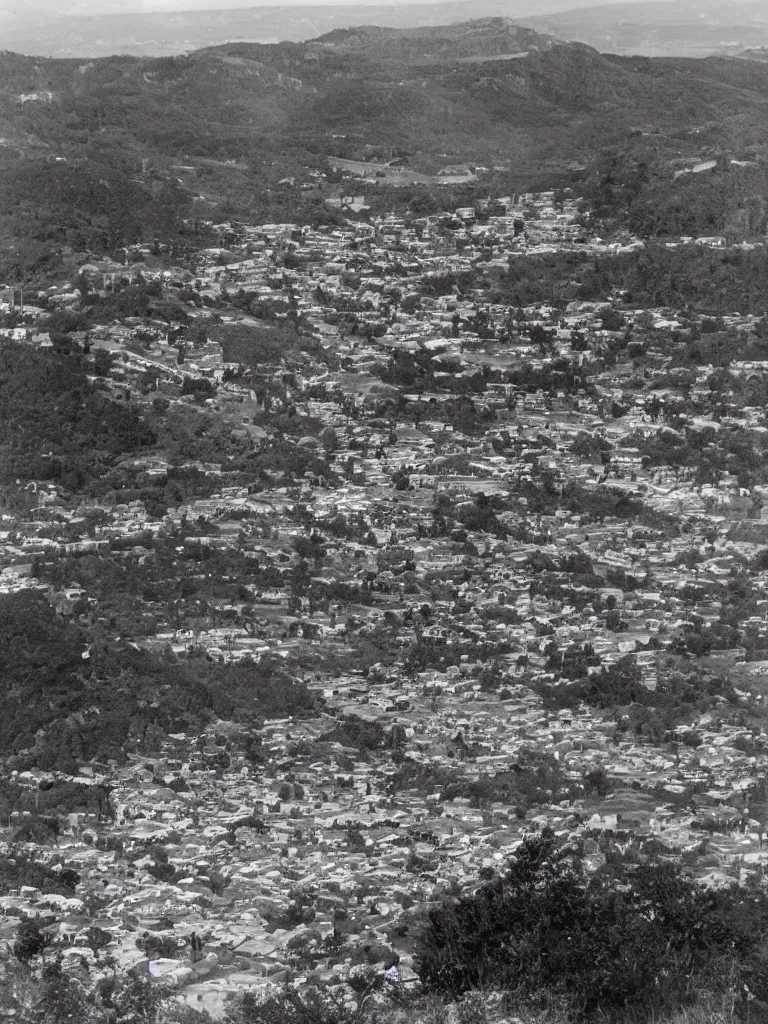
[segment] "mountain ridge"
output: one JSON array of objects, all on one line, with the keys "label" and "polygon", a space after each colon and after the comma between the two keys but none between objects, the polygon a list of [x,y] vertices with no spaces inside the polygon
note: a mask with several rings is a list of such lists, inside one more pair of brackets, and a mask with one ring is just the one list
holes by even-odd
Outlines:
[{"label": "mountain ridge", "polygon": [[[291,98],[302,91],[320,97],[310,109],[316,129],[346,117],[350,134],[364,130],[378,115],[386,121],[383,101],[396,103],[399,92],[413,100],[412,121],[438,97],[449,116],[486,114],[494,127],[536,130],[536,116],[543,118],[538,127],[561,125],[563,116],[578,111],[586,117],[604,113],[621,121],[600,126],[609,138],[647,120],[667,129],[692,127],[700,118],[723,118],[723,133],[761,111],[768,100],[768,77],[761,62],[720,58],[655,60],[601,54],[584,44],[563,43],[500,19],[481,19],[458,26],[413,30],[394,30],[375,26],[344,30],[302,43],[229,43],[173,58],[110,57],[89,61],[24,57],[6,52],[0,72],[0,128],[6,144],[34,148],[36,125],[41,128],[40,144],[49,145],[69,129],[89,130],[87,113],[98,114],[99,130],[133,127],[145,134],[147,126],[138,122],[139,107],[165,120],[157,100],[174,105],[174,118],[210,121],[238,130],[285,125],[287,132],[307,126],[305,103],[297,109]],[[493,148],[493,133],[475,123],[468,134],[485,151]],[[55,109],[67,111],[67,124],[49,114]],[[505,59],[519,46],[526,47],[513,62]]]},{"label": "mountain ridge", "polygon": [[768,45],[768,22],[764,5],[756,0],[743,0],[727,7],[705,0],[670,3],[658,0],[596,5],[568,0],[540,0],[535,4],[526,0],[421,0],[415,3],[327,4],[288,3],[281,6],[254,6],[232,2],[228,8],[206,9],[202,0],[189,9],[160,11],[99,9],[99,14],[83,14],[75,8],[63,13],[33,11],[27,18],[0,9],[0,33],[7,48],[37,56],[91,58],[121,53],[142,56],[170,56],[232,41],[272,43],[283,41],[303,42],[335,30],[371,24],[405,29],[464,22],[472,18],[502,16],[563,40],[583,42],[599,50],[651,56],[698,56],[733,54],[748,47]]},{"label": "mountain ridge", "polygon": [[[481,0],[480,5],[462,0],[422,0],[416,3],[382,3],[352,6],[339,4],[233,7],[224,9],[110,14],[39,17],[25,25],[19,18],[0,17],[0,26],[5,44],[10,49],[36,56],[83,59],[110,56],[118,53],[139,56],[171,56],[227,42],[303,42],[333,30],[369,24],[406,28],[464,22],[475,16],[505,16],[510,14],[509,0]],[[526,7],[522,10],[533,15],[542,5]]]},{"label": "mountain ridge", "polygon": [[361,50],[370,52],[374,50],[383,58],[394,59],[436,61],[473,58],[491,59],[511,55],[519,56],[532,50],[548,49],[558,42],[552,36],[541,34],[504,17],[487,17],[445,26],[426,26],[408,30],[372,25],[364,25],[334,30],[308,42],[309,46],[321,46],[350,51]]},{"label": "mountain ridge", "polygon": [[[564,43],[499,17],[440,27],[395,30],[380,26],[350,28],[301,43],[228,43],[169,58],[118,56],[88,60],[37,58],[7,53],[0,64],[0,240],[17,247],[27,238],[69,238],[67,225],[80,210],[89,230],[75,231],[70,243],[85,249],[95,236],[100,246],[149,229],[144,210],[155,209],[158,195],[174,196],[180,217],[290,219],[311,207],[312,216],[328,216],[324,201],[340,183],[333,161],[352,162],[359,178],[403,186],[459,164],[502,176],[499,187],[515,191],[533,175],[574,173],[607,147],[653,150],[654,162],[717,159],[723,152],[747,162],[765,152],[768,64],[736,58],[658,59],[602,54],[582,43]],[[92,228],[104,217],[101,207],[117,212],[116,188],[132,212],[104,236]],[[32,206],[29,181],[56,205]],[[401,163],[397,174],[379,169],[395,158]]]}]

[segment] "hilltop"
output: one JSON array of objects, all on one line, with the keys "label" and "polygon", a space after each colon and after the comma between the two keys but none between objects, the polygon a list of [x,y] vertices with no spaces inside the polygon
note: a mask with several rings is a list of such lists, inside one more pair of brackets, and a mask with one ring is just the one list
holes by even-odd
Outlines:
[{"label": "hilltop", "polygon": [[[0,70],[0,121],[5,149],[28,155],[41,148],[85,146],[84,130],[122,131],[148,155],[254,158],[254,143],[269,144],[270,153],[289,140],[323,157],[328,133],[343,116],[348,135],[365,132],[367,144],[383,144],[396,130],[401,145],[418,142],[413,155],[425,160],[439,158],[447,137],[454,152],[468,159],[470,146],[510,157],[510,135],[531,160],[539,157],[543,148],[558,150],[563,160],[587,156],[599,133],[606,142],[641,124],[663,131],[685,131],[717,117],[725,135],[763,116],[768,96],[768,71],[753,63],[725,59],[657,60],[608,56],[581,44],[562,44],[498,17],[439,28],[400,30],[366,27],[336,31],[307,43],[231,43],[172,58],[111,57],[92,61],[38,59],[5,53]],[[580,124],[571,124],[574,113],[584,117]]]},{"label": "hilltop", "polygon": [[562,8],[562,0],[422,0],[403,2],[282,4],[277,6],[254,5],[252,0],[227,0],[227,6],[206,9],[205,0],[186,0],[182,10],[151,10],[151,5],[136,3],[132,11],[130,0],[111,7],[101,4],[98,12],[83,13],[74,5],[52,18],[31,10],[33,3],[26,3],[23,9],[0,9],[0,36],[7,48],[37,56],[93,58],[117,53],[144,56],[171,56],[230,41],[269,43],[280,41],[302,42],[348,26],[372,25],[409,29],[465,22],[471,18],[503,16],[519,20],[528,15],[537,15]]},{"label": "hilltop", "polygon": [[333,30],[312,42],[348,52],[358,52],[390,62],[401,61],[411,64],[438,63],[455,60],[478,61],[523,57],[533,50],[549,50],[555,41],[553,37],[539,34],[508,19],[496,17],[480,19],[460,24],[424,27],[406,30],[367,25]]},{"label": "hilltop", "polygon": [[712,0],[677,0],[673,3],[645,0],[596,4],[574,0],[420,0],[414,2],[334,3],[293,3],[276,6],[255,6],[252,0],[228,0],[225,8],[206,8],[206,0],[185,0],[184,9],[151,10],[152,6],[123,0],[120,4],[100,5],[98,13],[73,5],[48,18],[29,1],[21,9],[0,9],[0,34],[7,48],[39,56],[93,58],[117,53],[144,56],[171,56],[230,41],[269,43],[281,41],[302,42],[336,30],[368,25],[410,30],[466,22],[469,18],[507,17],[563,39],[582,42],[601,50],[629,54],[700,57],[712,54],[733,54],[745,46],[764,46],[768,40],[768,22],[762,0],[737,0],[725,6]]}]

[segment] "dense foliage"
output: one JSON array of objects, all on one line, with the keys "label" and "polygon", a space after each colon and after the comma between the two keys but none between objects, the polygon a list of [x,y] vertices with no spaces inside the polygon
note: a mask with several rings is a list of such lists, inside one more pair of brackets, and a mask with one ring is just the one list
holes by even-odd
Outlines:
[{"label": "dense foliage", "polygon": [[628,228],[642,237],[656,237],[730,235],[738,238],[764,236],[766,227],[768,188],[766,168],[753,161],[732,162],[726,155],[714,161],[697,161],[709,169],[692,174],[685,163],[674,176],[669,162],[661,161],[653,151],[641,146],[634,150],[608,150],[597,157],[585,178],[582,190],[585,202],[596,218],[603,222]]},{"label": "dense foliage", "polygon": [[768,257],[764,248],[749,249],[733,248],[718,250],[690,244],[670,248],[650,242],[643,249],[614,255],[598,255],[575,251],[511,258],[508,270],[499,272],[477,271],[457,276],[456,282],[462,291],[481,286],[487,287],[490,300],[517,306],[556,302],[562,305],[571,300],[604,301],[606,295],[619,293],[630,308],[672,307],[716,315],[734,312],[764,314],[768,296],[765,285]]},{"label": "dense foliage", "polygon": [[134,749],[151,751],[168,732],[196,729],[213,717],[225,717],[247,723],[256,723],[260,716],[275,716],[286,713],[312,714],[316,703],[303,684],[294,681],[279,665],[221,666],[200,658],[184,662],[170,656],[149,654],[132,646],[108,644],[56,615],[48,600],[36,591],[0,596],[0,675],[4,713],[0,727],[0,753],[24,752],[23,761],[45,768],[76,772],[77,763],[91,759],[123,759],[126,744]]},{"label": "dense foliage", "polygon": [[449,898],[430,912],[418,942],[418,971],[425,986],[452,998],[478,987],[501,989],[525,1001],[546,991],[552,1002],[560,1002],[571,1019],[589,1019],[610,1013],[615,1021],[631,1011],[634,1020],[647,1020],[695,1001],[702,993],[737,987],[763,1000],[768,992],[768,982],[763,935],[768,916],[768,896],[739,888],[707,892],[672,863],[632,863],[615,854],[598,872],[587,872],[580,847],[559,842],[551,831],[523,842],[505,873],[459,899]]},{"label": "dense foliage", "polygon": [[[522,749],[512,767],[490,774],[482,774],[476,778],[465,775],[460,766],[448,767],[439,763],[420,763],[407,758],[399,767],[391,782],[394,791],[413,790],[424,796],[438,796],[441,801],[450,801],[460,798],[469,800],[472,807],[482,809],[496,802],[513,807],[520,816],[533,807],[546,803],[555,803],[574,797],[579,790],[578,785],[569,780],[553,756],[533,749]],[[456,756],[470,761],[473,756],[472,747],[460,732],[452,741],[451,750]]]},{"label": "dense foliage", "polygon": [[0,480],[30,479],[55,480],[69,489],[77,489],[102,472],[115,456],[139,451],[155,441],[154,432],[133,406],[115,400],[89,380],[85,368],[74,358],[15,344],[4,344],[0,350]]},{"label": "dense foliage", "polygon": [[[115,251],[121,246],[158,235],[168,239],[176,237],[182,220],[190,205],[190,197],[173,181],[165,181],[153,189],[151,182],[140,183],[130,174],[131,168],[107,162],[101,153],[101,160],[86,160],[77,165],[51,163],[48,159],[24,161],[3,173],[3,187],[0,200],[0,225],[13,234],[27,233],[27,245],[35,242],[52,250],[65,246],[80,250]],[[5,271],[13,270],[13,255],[5,258]]]}]

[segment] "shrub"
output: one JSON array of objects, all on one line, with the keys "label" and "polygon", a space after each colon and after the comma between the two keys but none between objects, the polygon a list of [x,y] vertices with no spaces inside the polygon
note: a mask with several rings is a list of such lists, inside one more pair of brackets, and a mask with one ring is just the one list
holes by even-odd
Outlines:
[{"label": "shrub", "polygon": [[578,846],[560,844],[549,829],[539,837],[525,840],[505,874],[460,899],[447,899],[430,913],[417,941],[417,970],[426,989],[456,999],[478,988],[499,989],[524,1000],[544,991],[567,1007],[571,1019],[629,1016],[638,1022],[694,1002],[696,991],[724,992],[734,984],[763,1001],[768,993],[768,973],[761,951],[761,933],[768,921],[768,896],[741,889],[708,892],[670,863],[638,864],[617,857],[595,874],[587,875]]},{"label": "shrub", "polygon": [[56,894],[70,897],[75,894],[76,887],[80,880],[80,875],[72,869],[66,868],[58,870],[36,861],[26,852],[11,848],[7,856],[0,857],[0,893],[19,888],[23,885],[37,888],[48,894]]},{"label": "shrub", "polygon": [[355,1014],[342,1003],[311,989],[301,996],[292,989],[286,989],[284,993],[262,1000],[252,993],[245,993],[234,1000],[228,1007],[224,1017],[224,1024],[352,1024]]},{"label": "shrub", "polygon": [[37,920],[33,919],[23,919],[19,925],[13,948],[13,953],[17,960],[26,963],[41,954],[51,942],[51,937],[42,931]]}]

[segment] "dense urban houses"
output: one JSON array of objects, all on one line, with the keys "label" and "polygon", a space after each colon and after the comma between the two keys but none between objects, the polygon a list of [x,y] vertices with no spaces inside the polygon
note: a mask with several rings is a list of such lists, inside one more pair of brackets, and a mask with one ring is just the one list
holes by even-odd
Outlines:
[{"label": "dense urban houses", "polygon": [[[354,1001],[361,969],[415,986],[413,931],[430,906],[501,870],[528,836],[579,837],[594,868],[627,846],[686,864],[707,892],[763,879],[768,798],[761,766],[768,741],[762,707],[768,687],[768,420],[768,328],[764,315],[643,305],[622,289],[587,301],[564,272],[546,301],[528,301],[530,269],[551,260],[617,261],[645,247],[636,237],[597,238],[573,193],[507,195],[422,217],[366,215],[365,176],[346,168],[341,226],[208,224],[218,243],[174,263],[163,245],[126,248],[123,262],[85,254],[76,274],[43,290],[2,291],[3,494],[0,522],[0,618],[4,715],[0,801],[0,940],[11,951],[22,919],[35,919],[66,974],[90,983],[134,968],[193,1009],[221,1013],[229,996],[312,985]],[[670,251],[720,250],[724,238],[671,239]]]}]

